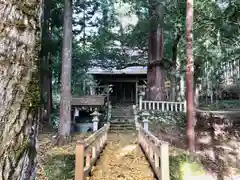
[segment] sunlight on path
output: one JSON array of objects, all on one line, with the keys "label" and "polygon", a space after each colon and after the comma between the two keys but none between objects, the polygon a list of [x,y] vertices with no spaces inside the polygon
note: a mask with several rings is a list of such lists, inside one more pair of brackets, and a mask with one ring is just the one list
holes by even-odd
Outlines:
[{"label": "sunlight on path", "polygon": [[92,176],[89,177],[88,180],[153,180],[154,176],[149,166],[149,165],[137,143],[137,139],[135,134],[108,134],[108,143],[100,158],[97,162],[96,167],[93,167]]}]

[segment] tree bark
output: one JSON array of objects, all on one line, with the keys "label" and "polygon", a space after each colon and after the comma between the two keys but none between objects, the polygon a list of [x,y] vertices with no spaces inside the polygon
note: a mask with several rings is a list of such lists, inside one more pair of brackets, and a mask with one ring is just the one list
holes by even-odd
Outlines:
[{"label": "tree bark", "polygon": [[50,118],[52,107],[52,82],[51,61],[51,53],[50,48],[51,44],[51,22],[50,15],[51,5],[50,0],[44,0],[44,4],[43,8],[44,10],[43,14],[42,33],[42,38],[41,59],[41,65],[40,63],[41,69],[40,75],[41,85],[41,98],[42,108],[43,114],[42,112],[43,117],[41,119],[45,122],[41,122],[45,125],[48,124],[49,126],[50,122]]},{"label": "tree bark", "polygon": [[36,0],[29,1],[25,0],[19,1],[1,1],[0,20],[1,18],[0,27],[0,77],[0,133],[0,180],[30,180],[35,179],[36,157],[36,139],[39,119],[38,115],[40,102],[39,81],[39,62],[40,40],[40,2]]},{"label": "tree bark", "polygon": [[161,27],[163,23],[163,10],[162,5],[155,0],[149,0],[150,7],[149,5],[149,7],[150,25],[148,51],[148,60],[147,81],[147,98],[150,100],[165,100],[166,97],[164,83],[165,79],[164,74],[164,69],[162,61],[163,57],[163,45],[164,47],[163,38],[163,28]]},{"label": "tree bark", "polygon": [[67,143],[70,137],[71,123],[71,79],[72,57],[72,0],[65,0],[64,13],[64,34],[63,41],[62,58],[62,62],[61,83],[61,90],[60,111],[60,116],[59,127],[58,134],[59,132],[58,140],[58,144],[61,145]]},{"label": "tree bark", "polygon": [[194,66],[193,65],[193,51],[192,46],[193,36],[192,32],[193,20],[193,0],[187,0],[187,4],[186,23],[186,52],[187,60],[186,75],[186,79],[187,103],[187,133],[189,150],[191,151],[195,151],[195,142],[194,123],[194,109],[195,111],[194,104],[195,106],[194,99],[194,88],[193,83],[194,85],[193,70]]},{"label": "tree bark", "polygon": [[177,74],[177,68],[176,63],[177,65],[177,59],[178,45],[180,40],[182,36],[182,33],[179,29],[177,33],[177,34],[173,42],[172,47],[172,70],[173,74],[171,80],[172,97],[171,99],[172,101],[176,101],[177,93],[176,94],[177,80],[176,76]]}]

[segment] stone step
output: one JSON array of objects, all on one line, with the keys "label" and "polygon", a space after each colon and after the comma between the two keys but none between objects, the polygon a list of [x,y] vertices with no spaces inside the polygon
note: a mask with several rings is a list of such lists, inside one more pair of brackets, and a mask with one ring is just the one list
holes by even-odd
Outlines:
[{"label": "stone step", "polygon": [[125,134],[131,133],[129,134],[134,133],[135,135],[136,131],[134,130],[111,130],[110,128],[109,133],[120,134],[122,133]]},{"label": "stone step", "polygon": [[124,109],[112,109],[113,112],[132,112],[132,110]]},{"label": "stone step", "polygon": [[[128,132],[134,132],[136,130],[135,125],[135,124],[126,119],[117,118],[117,119],[111,121],[110,124],[110,132],[116,133],[123,132],[121,133]],[[125,116],[124,118],[126,118]]]},{"label": "stone step", "polygon": [[112,114],[134,114],[131,112],[116,112],[112,111]]},{"label": "stone step", "polygon": [[124,119],[129,120],[127,119],[132,119],[135,117],[133,116],[127,115],[129,116],[123,115],[112,115],[112,118],[117,119],[119,118],[123,120]]},{"label": "stone step", "polygon": [[133,124],[112,124],[114,125],[110,125],[110,128],[135,128]]},{"label": "stone step", "polygon": [[114,120],[110,121],[111,125],[116,124],[130,124],[134,125],[135,124],[131,121],[128,120],[130,119],[122,118],[116,118],[116,120]]},{"label": "stone step", "polygon": [[109,130],[109,133],[113,133],[117,134],[122,133],[124,134],[129,133],[136,133],[136,131],[134,130]]},{"label": "stone step", "polygon": [[132,127],[133,128],[110,128],[110,131],[135,131],[136,129]]},{"label": "stone step", "polygon": [[131,112],[116,112],[112,111],[112,114],[134,114]]}]

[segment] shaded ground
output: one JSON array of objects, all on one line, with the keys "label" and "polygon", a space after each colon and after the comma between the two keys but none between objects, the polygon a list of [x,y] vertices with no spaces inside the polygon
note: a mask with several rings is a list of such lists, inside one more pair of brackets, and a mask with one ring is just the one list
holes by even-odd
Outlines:
[{"label": "shaded ground", "polygon": [[154,176],[145,157],[137,143],[137,138],[135,134],[108,134],[108,143],[96,165],[93,169],[92,176],[87,179],[89,180],[153,180]]},{"label": "shaded ground", "polygon": [[199,109],[214,110],[226,110],[224,111],[229,110],[233,111],[235,110],[239,110],[240,108],[240,101],[238,100],[220,100],[220,101],[213,103],[208,103],[204,102],[199,104]]},{"label": "shaded ground", "polygon": [[88,135],[89,134],[84,134],[80,135],[76,134],[73,138],[73,140],[71,144],[65,146],[59,147],[54,146],[53,141],[54,143],[53,133],[46,132],[42,132],[39,136],[39,141],[38,162],[37,176],[37,180],[73,180],[74,178],[75,156],[75,149],[76,141],[82,137],[87,137]]},{"label": "shaded ground", "polygon": [[[197,125],[196,134],[196,146],[197,158],[202,164],[205,170],[209,173],[213,175],[212,179],[216,179],[217,174],[219,176],[219,180],[223,178],[228,176],[228,179],[236,179],[240,180],[238,169],[239,155],[240,146],[238,145],[240,141],[240,136],[236,132],[233,127],[237,128],[236,125],[230,128],[231,132],[226,127],[225,122],[218,118],[211,118],[212,124],[214,121],[214,132],[212,128],[205,127],[210,125],[201,119],[200,121],[204,126]],[[173,146],[183,150],[183,151],[187,149],[186,132],[182,129],[176,127],[176,125],[172,125],[161,123],[154,121],[150,125],[151,132],[155,135],[160,139],[167,141]],[[234,130],[234,133],[231,131]]]}]

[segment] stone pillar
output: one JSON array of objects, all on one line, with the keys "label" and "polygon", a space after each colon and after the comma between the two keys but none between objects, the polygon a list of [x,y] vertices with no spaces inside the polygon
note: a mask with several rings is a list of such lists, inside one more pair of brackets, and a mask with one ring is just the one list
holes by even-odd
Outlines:
[{"label": "stone pillar", "polygon": [[137,110],[136,105],[133,105],[133,109],[134,119],[135,124],[137,124],[137,118],[138,120],[137,114]]},{"label": "stone pillar", "polygon": [[92,119],[93,123],[93,132],[97,131],[98,130],[99,116],[101,115],[95,108],[95,111],[90,115],[93,116],[93,121]]},{"label": "stone pillar", "polygon": [[108,106],[108,113],[107,120],[110,121],[112,112],[112,105],[110,103]]},{"label": "stone pillar", "polygon": [[135,99],[136,97],[135,104],[136,105],[138,105],[138,81],[136,81],[135,86],[135,90],[136,94]]},{"label": "stone pillar", "polygon": [[145,94],[145,92],[140,92],[139,95],[139,108],[140,112],[142,109],[142,105],[143,97]]},{"label": "stone pillar", "polygon": [[149,127],[148,129],[149,126],[148,125],[148,119],[150,114],[148,114],[150,113],[146,111],[142,113],[143,119],[143,124],[144,130],[148,131]]},{"label": "stone pillar", "polygon": [[90,95],[96,95],[95,88],[95,86],[90,86]]},{"label": "stone pillar", "polygon": [[79,110],[76,108],[75,107],[74,113],[74,117],[80,116],[79,115]]}]

